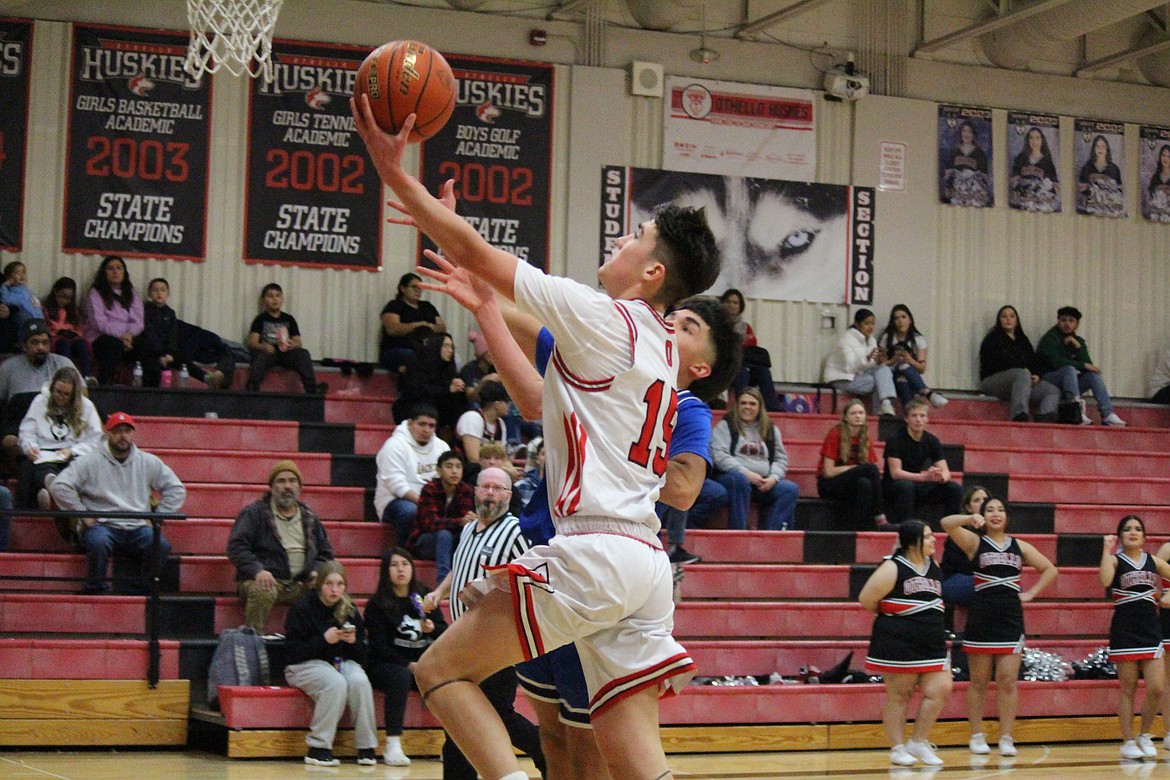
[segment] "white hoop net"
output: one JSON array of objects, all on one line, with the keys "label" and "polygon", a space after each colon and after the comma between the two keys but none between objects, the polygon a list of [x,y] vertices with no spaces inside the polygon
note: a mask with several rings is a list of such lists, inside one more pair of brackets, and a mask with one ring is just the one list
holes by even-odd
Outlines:
[{"label": "white hoop net", "polygon": [[245,73],[254,78],[261,76],[269,83],[273,77],[271,58],[273,32],[283,0],[187,0],[188,20],[191,32],[185,68],[196,79],[206,73],[215,73],[222,67],[237,77]]}]

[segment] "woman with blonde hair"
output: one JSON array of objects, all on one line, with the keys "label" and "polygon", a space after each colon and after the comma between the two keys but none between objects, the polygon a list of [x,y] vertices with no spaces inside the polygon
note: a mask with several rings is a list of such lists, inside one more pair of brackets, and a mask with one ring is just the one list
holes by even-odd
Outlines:
[{"label": "woman with blonde hair", "polygon": [[793,528],[795,507],[799,491],[797,484],[785,479],[788,459],[778,427],[773,424],[765,410],[763,396],[757,388],[749,386],[742,391],[724,418],[712,431],[710,449],[716,472],[715,479],[727,490],[729,499],[729,529],[746,530],[750,501],[754,497],[766,511],[760,517],[760,529],[765,530],[789,530]]},{"label": "woman with blonde hair", "polygon": [[869,436],[865,403],[859,399],[851,399],[844,406],[839,424],[830,429],[822,445],[817,480],[817,489],[819,497],[842,503],[847,511],[848,527],[853,530],[872,530],[876,524],[880,528],[887,525],[885,516],[881,511],[881,475],[877,465],[877,455]]},{"label": "woman with blonde hair", "polygon": [[19,427],[19,445],[26,458],[21,467],[17,495],[19,506],[32,508],[34,501],[41,510],[51,508],[47,485],[77,457],[91,451],[102,439],[102,423],[95,406],[84,394],[85,386],[77,369],[69,366],[58,369],[32,402]]},{"label": "woman with blonde hair", "polygon": [[368,642],[364,621],[348,592],[348,582],[344,567],[336,561],[325,561],[317,567],[312,589],[290,608],[286,621],[285,649],[289,663],[285,668],[285,677],[289,684],[303,690],[315,703],[306,742],[309,748],[304,763],[317,766],[337,766],[340,762],[332,755],[332,747],[339,721],[348,705],[354,725],[354,742],[358,753],[357,764],[370,766],[377,765],[376,715],[371,685],[362,665],[367,656]]}]

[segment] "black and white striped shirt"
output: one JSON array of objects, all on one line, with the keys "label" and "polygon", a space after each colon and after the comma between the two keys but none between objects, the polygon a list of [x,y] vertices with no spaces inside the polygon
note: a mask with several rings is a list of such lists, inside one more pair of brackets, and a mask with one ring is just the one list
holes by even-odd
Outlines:
[{"label": "black and white striped shirt", "polygon": [[468,582],[485,576],[484,567],[506,564],[528,550],[528,545],[521,533],[518,519],[510,513],[504,515],[482,531],[477,531],[478,523],[473,521],[464,526],[453,556],[451,572],[450,607],[453,620],[458,619],[466,608],[457,597],[459,593]]}]

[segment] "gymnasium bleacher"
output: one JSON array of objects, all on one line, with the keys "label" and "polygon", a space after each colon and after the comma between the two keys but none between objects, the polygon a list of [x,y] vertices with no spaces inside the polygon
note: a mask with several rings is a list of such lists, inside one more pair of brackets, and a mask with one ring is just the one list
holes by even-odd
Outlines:
[{"label": "gymnasium bleacher", "polygon": [[[373,455],[391,431],[392,382],[380,372],[369,378],[322,371],[331,388],[324,397],[302,395],[277,371],[267,381],[264,395],[187,390],[96,389],[92,396],[103,414],[120,409],[136,415],[139,445],[165,459],[187,486],[186,520],[165,525],[174,552],[162,575],[160,685],[148,688],[145,599],[133,596],[76,596],[76,582],[0,579],[0,746],[194,745],[241,757],[300,756],[311,710],[307,697],[289,687],[239,687],[221,690],[222,712],[204,706],[206,670],[218,631],[243,623],[243,611],[234,593],[234,570],[223,554],[232,520],[243,505],[261,494],[271,462],[292,456],[305,476],[303,500],[321,515],[361,604],[376,584],[378,559],[393,533],[372,519]],[[1124,405],[1125,429],[1002,422],[1003,404],[988,399],[956,397],[945,409],[932,412],[931,429],[944,441],[952,468],[968,483],[986,484],[1008,495],[1011,528],[1059,565],[1062,577],[1025,610],[1030,646],[1078,661],[1106,643],[1111,608],[1095,576],[1103,533],[1110,533],[1121,515],[1136,511],[1154,531],[1147,550],[1164,541],[1156,532],[1170,526],[1170,479],[1163,478],[1170,450],[1170,410],[1142,404]],[[834,531],[832,507],[815,497],[815,461],[822,437],[837,417],[826,414],[775,414],[790,455],[790,475],[802,489],[795,532],[691,530],[685,544],[704,561],[687,567],[675,627],[705,677],[795,675],[802,665],[829,669],[852,651],[854,669],[862,666],[872,617],[855,603],[861,585],[895,539],[890,533]],[[663,739],[669,753],[885,747],[880,725],[882,685],[776,684],[755,686],[692,686],[681,696],[662,700]],[[1017,742],[1116,738],[1117,681],[1022,682]],[[81,577],[85,559],[60,540],[50,519],[16,516],[0,568],[9,577]],[[412,696],[403,745],[408,755],[436,755],[443,739],[436,722]],[[963,683],[958,683],[932,736],[942,745],[966,743]],[[336,746],[340,755],[354,752],[346,720]],[[285,609],[275,609],[267,630],[282,631]],[[433,582],[433,563],[421,562],[419,576]],[[280,666],[280,645],[271,650],[275,666]]]}]

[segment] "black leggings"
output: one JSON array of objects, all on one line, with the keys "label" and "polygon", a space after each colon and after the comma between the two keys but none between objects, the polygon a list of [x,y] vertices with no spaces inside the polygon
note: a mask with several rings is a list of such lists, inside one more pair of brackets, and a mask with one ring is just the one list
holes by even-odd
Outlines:
[{"label": "black leggings", "polygon": [[367,675],[373,687],[384,692],[384,709],[385,729],[387,736],[402,736],[404,717],[409,691],[418,689],[413,674],[407,666],[393,663],[383,663],[367,670]]},{"label": "black leggings", "polygon": [[874,517],[881,513],[881,477],[876,465],[872,463],[862,463],[836,476],[829,478],[818,476],[817,487],[819,497],[845,503],[848,530],[874,530]]}]

